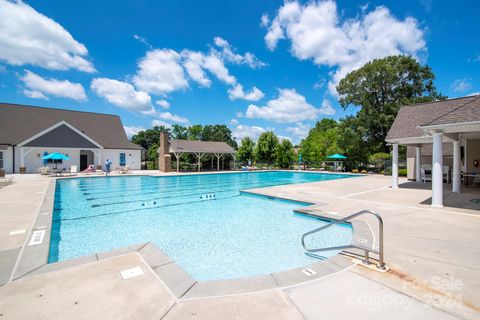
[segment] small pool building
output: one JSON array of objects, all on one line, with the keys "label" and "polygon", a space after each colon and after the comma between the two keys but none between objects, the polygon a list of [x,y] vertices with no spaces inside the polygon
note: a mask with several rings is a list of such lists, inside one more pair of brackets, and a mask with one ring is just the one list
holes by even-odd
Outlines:
[{"label": "small pool building", "polygon": [[47,153],[58,152],[68,155],[69,159],[57,164],[59,168],[69,169],[72,165],[76,165],[79,170],[85,170],[90,164],[100,168],[106,159],[110,159],[113,168],[127,166],[134,170],[141,169],[142,152],[143,148],[129,141],[119,116],[114,115],[31,106],[5,103],[0,103],[0,168],[7,173],[33,173],[43,166],[42,156]]}]

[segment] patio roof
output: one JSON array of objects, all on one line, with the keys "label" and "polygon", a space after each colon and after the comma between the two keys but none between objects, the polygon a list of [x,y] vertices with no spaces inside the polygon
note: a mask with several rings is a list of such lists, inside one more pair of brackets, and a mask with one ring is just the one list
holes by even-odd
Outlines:
[{"label": "patio roof", "polygon": [[214,153],[218,154],[223,153],[234,154],[236,151],[230,146],[226,142],[204,141],[198,141],[175,139],[170,139],[170,152],[175,153]]},{"label": "patio roof", "polygon": [[431,142],[431,137],[427,131],[430,129],[438,129],[455,125],[465,128],[457,132],[464,132],[470,130],[475,131],[477,123],[480,123],[480,94],[474,96],[470,96],[414,105],[406,106],[401,107],[394,122],[387,135],[386,142],[397,142],[400,140],[410,143],[422,143]]}]

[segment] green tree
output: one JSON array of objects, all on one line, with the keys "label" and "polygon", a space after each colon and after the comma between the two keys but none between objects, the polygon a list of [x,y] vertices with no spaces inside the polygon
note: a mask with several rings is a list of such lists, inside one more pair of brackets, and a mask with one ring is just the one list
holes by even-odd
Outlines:
[{"label": "green tree", "polygon": [[380,153],[376,153],[369,156],[369,163],[373,164],[379,171],[383,170],[384,168],[385,161],[389,160],[391,158],[390,155],[391,154],[381,152]]},{"label": "green tree", "polygon": [[238,148],[237,155],[237,159],[242,163],[248,163],[248,161],[254,162],[253,161],[255,144],[254,144],[253,140],[248,137],[247,137],[243,139],[242,139],[240,147]]},{"label": "green tree", "polygon": [[237,142],[233,139],[231,130],[225,125],[208,125],[204,126],[200,136],[201,141],[218,141],[225,142],[234,148],[238,147],[237,146]]},{"label": "green tree", "polygon": [[190,126],[188,129],[188,140],[201,140],[203,128],[202,125],[197,124],[197,125]]},{"label": "green tree", "polygon": [[278,145],[276,151],[276,163],[279,167],[283,169],[287,169],[290,168],[295,159],[295,154],[294,152],[292,143],[288,140],[287,139],[283,139]]},{"label": "green tree", "polygon": [[353,116],[349,116],[339,121],[339,135],[338,144],[340,148],[344,152],[343,154],[347,156],[346,167],[351,169],[360,167],[368,162],[368,156],[372,147],[367,141],[367,129],[363,127],[357,117]]},{"label": "green tree", "polygon": [[276,152],[277,148],[279,142],[277,137],[273,131],[268,131],[262,133],[259,138],[256,145],[255,150],[255,157],[257,162],[266,163],[270,165],[274,162],[276,156]]},{"label": "green tree", "polygon": [[175,139],[180,139],[187,140],[189,135],[189,131],[186,127],[176,124],[175,123],[172,127],[172,137]]},{"label": "green tree", "polygon": [[340,104],[345,110],[350,106],[360,107],[357,117],[360,126],[366,129],[365,134],[366,143],[371,146],[374,152],[388,152],[389,149],[384,141],[400,106],[422,102],[444,99],[446,98],[438,93],[433,83],[435,77],[430,67],[420,65],[413,57],[398,55],[373,60],[356,70],[351,72],[341,80],[336,88],[340,96]]},{"label": "green tree", "polygon": [[[148,151],[150,150],[152,146],[156,145],[158,149],[160,132],[164,131],[169,132],[169,129],[163,126],[154,126],[153,128],[138,132],[138,133],[132,136],[131,141],[136,144],[140,145]],[[149,158],[149,159],[153,159],[151,158],[150,157],[150,152],[148,152]]]},{"label": "green tree", "polygon": [[339,125],[334,119],[323,119],[317,123],[316,126],[310,130],[306,138],[302,140],[300,151],[305,162],[311,164],[325,161],[327,155],[335,153],[343,153],[343,149],[339,146],[340,132]]}]

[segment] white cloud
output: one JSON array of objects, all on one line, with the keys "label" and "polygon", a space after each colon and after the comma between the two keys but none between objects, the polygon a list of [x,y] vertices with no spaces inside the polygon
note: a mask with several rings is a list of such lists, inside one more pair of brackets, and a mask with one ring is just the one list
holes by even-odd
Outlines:
[{"label": "white cloud", "polygon": [[375,58],[381,58],[389,55],[406,54],[415,56],[419,53],[427,50],[423,32],[420,28],[416,19],[410,17],[400,20],[394,17],[386,7],[381,6],[368,13],[363,13],[355,18],[342,20],[338,13],[335,2],[331,1],[308,2],[305,6],[295,1],[291,2],[285,2],[269,25],[265,40],[267,46],[270,50],[274,50],[281,39],[289,39],[291,43],[291,51],[294,56],[302,60],[312,59],[316,65],[324,65],[335,68],[332,74],[333,79],[329,83],[329,90],[332,94],[336,94],[335,85],[348,73],[360,67],[367,62]]},{"label": "white cloud", "polygon": [[172,114],[173,113],[168,112],[164,112],[162,113],[158,113],[158,116],[160,119],[172,122],[181,123],[189,123],[189,121],[187,118]]},{"label": "white cloud", "polygon": [[316,89],[320,89],[324,87],[326,83],[326,80],[323,78],[320,79],[314,84],[313,88]]},{"label": "white cloud", "polygon": [[261,17],[261,21],[260,26],[263,27],[268,27],[269,23],[270,25],[270,20],[268,14],[263,14]]},{"label": "white cloud", "polygon": [[129,139],[134,135],[138,134],[140,131],[144,131],[146,129],[142,127],[128,126],[124,126],[124,129]]},{"label": "white cloud", "polygon": [[266,66],[266,64],[258,59],[253,53],[247,52],[243,55],[237,53],[235,48],[230,45],[228,41],[220,37],[214,37],[214,44],[221,49],[221,51],[213,50],[220,54],[224,61],[230,62],[236,64],[245,64],[254,69]]},{"label": "white cloud", "polygon": [[252,104],[247,108],[246,115],[249,118],[261,118],[281,123],[293,123],[308,120],[315,120],[321,112],[321,109],[317,109],[306,101],[305,97],[299,94],[293,89],[279,89],[279,97],[268,101],[265,106],[260,107]]},{"label": "white cloud", "polygon": [[238,120],[234,118],[230,120],[230,124],[232,125],[236,125],[235,126],[239,124]]},{"label": "white cloud", "polygon": [[302,123],[297,123],[295,127],[287,127],[286,130],[296,136],[302,138],[307,136],[309,132],[310,128],[311,127]]},{"label": "white cloud", "polygon": [[257,140],[260,135],[264,132],[267,131],[263,128],[258,126],[250,126],[238,124],[232,131],[232,135],[238,142],[242,139],[246,137],[248,137],[252,139],[253,140]]},{"label": "white cloud", "polygon": [[204,53],[187,50],[182,51],[182,55],[184,58],[183,64],[190,78],[199,84],[203,87],[210,87],[211,81],[206,75],[204,71],[205,56]]},{"label": "white cloud", "polygon": [[213,74],[221,81],[227,84],[234,85],[236,82],[236,78],[230,74],[224,63],[220,58],[220,57],[213,53],[211,53],[205,57],[204,64],[204,68]]},{"label": "white cloud", "polygon": [[152,124],[153,127],[158,126],[164,126],[166,128],[171,128],[172,126],[171,124],[164,121],[158,120],[153,120],[151,124]]},{"label": "white cloud", "polygon": [[116,106],[135,112],[140,112],[144,114],[151,114],[155,111],[151,103],[151,98],[147,93],[140,91],[136,91],[132,85],[128,83],[112,79],[104,78],[94,78],[91,83],[91,89],[99,96]]},{"label": "white cloud", "polygon": [[319,111],[320,114],[327,115],[333,115],[337,112],[336,111],[332,106],[329,100],[324,100],[322,103],[322,105]]},{"label": "white cloud", "polygon": [[133,82],[137,88],[145,92],[155,94],[164,95],[170,92],[186,88],[188,87],[188,83],[185,77],[183,67],[179,64],[180,56],[176,51],[169,49],[156,49],[147,52],[146,56],[141,59],[138,65],[138,69],[136,74],[133,78]]},{"label": "white cloud", "polygon": [[470,90],[472,87],[471,82],[470,84],[469,80],[464,78],[465,79],[458,79],[454,81],[450,87],[454,92],[464,92]]},{"label": "white cloud", "polygon": [[287,136],[279,135],[277,135],[277,136],[279,140],[279,141],[284,140],[290,140],[288,141],[292,142],[292,138]]},{"label": "white cloud", "polygon": [[147,38],[140,36],[136,34],[133,35],[134,39],[135,39],[146,46],[148,47],[146,48],[152,49],[152,47],[148,41]]},{"label": "white cloud", "polygon": [[33,91],[25,89],[23,92],[25,96],[30,97],[28,98],[40,99],[49,100],[49,98],[42,93],[38,91]]},{"label": "white cloud", "polygon": [[170,107],[170,103],[168,101],[161,99],[159,101],[158,99],[155,103],[159,106],[165,109],[169,109]]},{"label": "white cloud", "polygon": [[24,82],[24,84],[27,89],[23,91],[28,97],[33,98],[48,99],[48,96],[53,96],[63,98],[68,98],[79,101],[86,101],[87,99],[83,86],[78,83],[73,83],[67,80],[59,80],[51,78],[50,79],[46,79],[30,71],[25,70],[25,74],[19,79]]},{"label": "white cloud", "polygon": [[480,95],[480,92],[473,92],[468,95],[469,96],[471,96]]},{"label": "white cloud", "polygon": [[244,90],[242,84],[238,84],[233,87],[233,88],[228,90],[229,96],[231,100],[241,99],[251,101],[257,101],[263,98],[264,97],[264,93],[259,89],[257,87],[253,87],[251,91],[247,93]]},{"label": "white cloud", "polygon": [[89,52],[85,46],[74,39],[71,34],[55,21],[36,11],[26,3],[20,1],[16,2],[0,0],[0,28],[1,32],[0,41],[0,59],[12,65],[21,65],[30,64],[48,69],[59,70],[75,69],[86,72],[94,72],[95,70],[91,62],[85,59]]},{"label": "white cloud", "polygon": [[[243,92],[243,87],[238,87],[238,83],[236,77],[232,75],[226,66],[226,63],[241,64],[245,64],[252,68],[257,68],[266,65],[252,54],[248,52],[242,55],[237,53],[235,49],[225,39],[218,37],[214,37],[214,46],[210,46],[209,52],[195,51],[184,49],[179,53],[171,49],[157,49],[148,51],[145,57],[140,60],[137,73],[133,76],[132,81],[137,88],[148,93],[161,95],[164,96],[171,92],[187,88],[189,85],[189,79],[197,83],[202,87],[210,87],[212,82],[209,76],[212,75],[222,82],[236,89],[230,99],[242,99],[255,101],[263,97],[263,92],[254,86],[251,91],[247,93]],[[140,41],[147,40],[135,35],[134,37]]]}]

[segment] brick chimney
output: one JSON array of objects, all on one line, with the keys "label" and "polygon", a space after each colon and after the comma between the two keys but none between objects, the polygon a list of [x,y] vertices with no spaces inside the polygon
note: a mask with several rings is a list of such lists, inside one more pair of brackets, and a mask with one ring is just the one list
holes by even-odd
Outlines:
[{"label": "brick chimney", "polygon": [[165,131],[161,131],[160,134],[159,158],[158,160],[159,162],[159,171],[164,172],[170,172],[171,170],[171,156],[169,152],[170,147],[170,143],[168,139],[168,133]]}]

